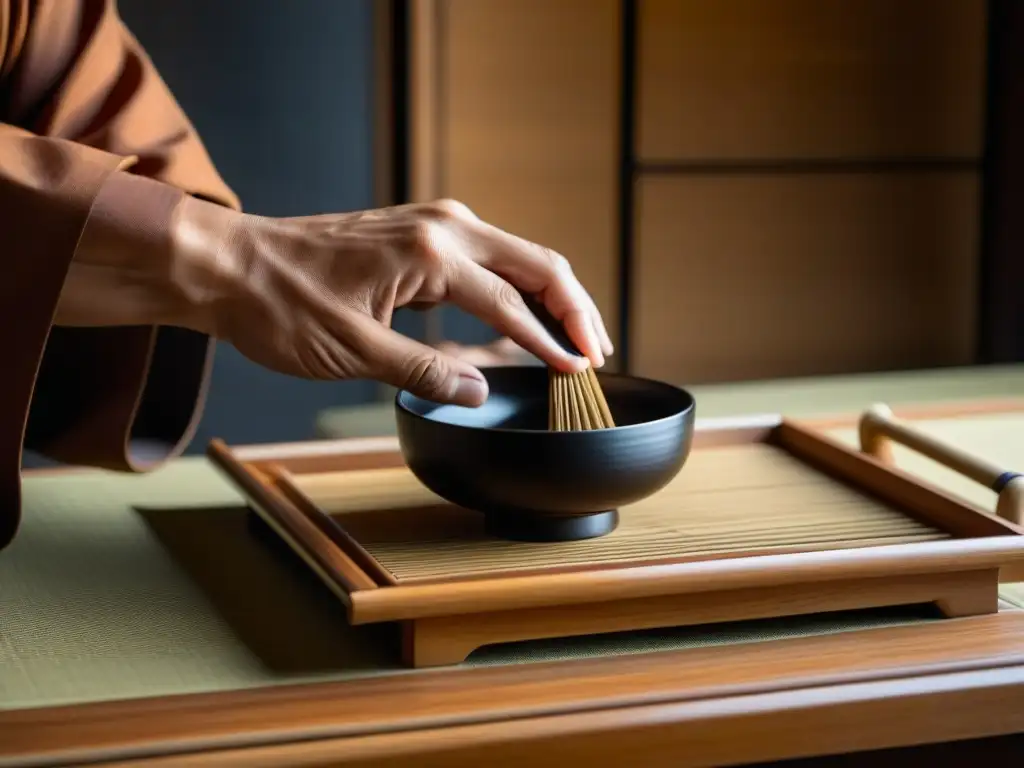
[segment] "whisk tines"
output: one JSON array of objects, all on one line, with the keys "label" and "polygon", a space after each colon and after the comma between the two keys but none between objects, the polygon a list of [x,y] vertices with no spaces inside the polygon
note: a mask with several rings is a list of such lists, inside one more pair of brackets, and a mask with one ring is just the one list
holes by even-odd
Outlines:
[{"label": "whisk tines", "polygon": [[564,373],[549,367],[549,429],[553,431],[574,431],[612,428],[615,424],[596,373],[589,364],[584,371],[573,373]]},{"label": "whisk tines", "polygon": [[[589,364],[583,371],[575,373],[564,373],[549,367],[549,430],[554,431],[574,431],[610,428],[616,426],[595,371]],[[523,301],[557,343],[565,350],[577,356],[582,356],[581,352],[569,338],[562,324],[554,318],[537,298],[521,292]]]}]

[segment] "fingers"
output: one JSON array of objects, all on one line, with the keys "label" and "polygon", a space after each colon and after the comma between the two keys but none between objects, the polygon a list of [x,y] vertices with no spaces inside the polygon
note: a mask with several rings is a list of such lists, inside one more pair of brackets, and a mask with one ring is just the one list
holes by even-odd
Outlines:
[{"label": "fingers", "polygon": [[598,336],[603,353],[607,356],[614,354],[614,347],[602,316],[591,296],[584,289],[584,295],[591,311],[591,318]]},{"label": "fingers", "polygon": [[355,327],[354,338],[358,339],[359,347],[358,354],[367,370],[365,374],[374,379],[408,391],[419,397],[436,402],[475,407],[484,404],[488,395],[487,380],[476,367],[402,335],[376,321],[373,317],[360,313],[353,313],[347,318]]},{"label": "fingers", "polygon": [[[456,305],[481,319],[554,368],[569,373],[584,370],[587,365],[586,361],[562,348],[551,336],[540,321],[527,307],[518,291],[503,278],[468,259],[461,259],[456,266],[457,272],[449,283],[449,299]],[[589,323],[588,316],[571,313],[566,316],[567,331],[573,339],[569,323]]]},{"label": "fingers", "polygon": [[604,356],[613,352],[611,341],[603,320],[592,299],[577,279],[568,262],[559,254],[482,222],[474,222],[474,227],[495,246],[477,249],[473,255],[478,264],[500,275],[517,287],[538,297],[555,319],[563,323],[570,338],[579,349],[598,367],[604,364]]}]

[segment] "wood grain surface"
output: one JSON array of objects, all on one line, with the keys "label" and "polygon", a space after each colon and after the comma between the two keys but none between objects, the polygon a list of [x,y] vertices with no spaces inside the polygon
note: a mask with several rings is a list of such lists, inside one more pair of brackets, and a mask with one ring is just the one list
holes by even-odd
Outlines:
[{"label": "wood grain surface", "polygon": [[702,0],[641,0],[639,5],[638,140],[640,157],[646,161],[861,159],[924,157],[981,158],[983,140],[986,37],[986,4],[959,0],[737,0],[725,3]]},{"label": "wood grain surface", "polygon": [[189,765],[217,766],[324,765],[463,766],[561,765],[571,757],[599,765],[710,766],[1024,731],[1024,612],[1014,611],[991,616],[807,638],[628,657],[466,671],[447,670],[365,680],[0,713],[0,766],[67,765],[168,756],[152,765],[172,765],[190,753]]},{"label": "wood grain surface", "polygon": [[978,180],[976,173],[928,171],[919,173],[751,174],[646,176],[638,180],[630,328],[634,373],[660,380],[698,384],[970,364],[973,360],[977,290]]}]

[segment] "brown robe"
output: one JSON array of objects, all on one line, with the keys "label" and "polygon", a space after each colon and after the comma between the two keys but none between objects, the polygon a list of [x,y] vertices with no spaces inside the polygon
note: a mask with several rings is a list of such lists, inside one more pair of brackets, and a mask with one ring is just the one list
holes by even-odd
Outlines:
[{"label": "brown robe", "polygon": [[[207,337],[177,329],[142,327],[70,329],[51,325],[64,278],[81,239],[89,237],[89,222],[102,215],[158,238],[179,195],[193,194],[237,209],[239,201],[218,175],[198,137],[146,55],[118,17],[113,0],[0,0],[0,355],[0,549],[14,537],[20,516],[21,455],[24,446],[62,462],[139,472],[172,454],[191,436],[206,389],[213,344]],[[173,185],[143,194],[117,182],[123,170]]]}]

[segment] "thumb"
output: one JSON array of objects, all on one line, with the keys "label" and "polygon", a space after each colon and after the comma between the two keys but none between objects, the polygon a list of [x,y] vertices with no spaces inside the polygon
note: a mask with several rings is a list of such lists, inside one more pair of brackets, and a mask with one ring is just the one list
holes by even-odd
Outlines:
[{"label": "thumb", "polygon": [[474,407],[484,404],[488,395],[488,385],[482,373],[472,365],[398,333],[366,315],[360,315],[358,332],[361,339],[368,376],[377,380],[408,391],[419,397],[436,402]]}]

